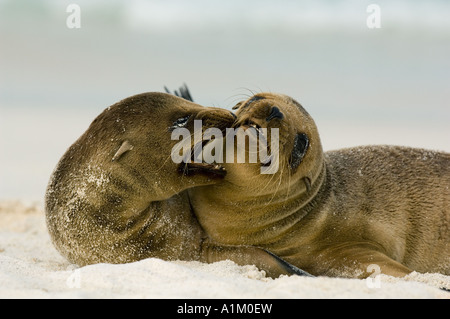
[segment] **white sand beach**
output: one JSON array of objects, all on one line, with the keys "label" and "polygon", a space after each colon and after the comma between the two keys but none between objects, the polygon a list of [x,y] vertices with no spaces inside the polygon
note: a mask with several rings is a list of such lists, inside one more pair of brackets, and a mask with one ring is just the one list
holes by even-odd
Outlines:
[{"label": "white sand beach", "polygon": [[52,171],[67,148],[85,131],[94,118],[110,105],[131,95],[152,91],[162,91],[165,85],[173,90],[186,81],[196,102],[202,105],[229,108],[255,92],[269,91],[286,94],[298,100],[310,113],[317,123],[325,151],[358,145],[385,144],[425,148],[450,152],[450,91],[447,86],[450,81],[450,1],[377,0],[381,10],[381,29],[369,29],[366,23],[369,0],[240,1],[202,0],[155,0],[73,1],[81,6],[81,28],[67,28],[68,2],[53,0],[0,0],[0,298],[431,298],[450,298],[450,293],[438,288],[450,288],[450,277],[437,274],[413,274],[401,279],[382,276],[367,280],[290,277],[270,279],[253,266],[240,267],[229,261],[212,264],[189,262],[169,262],[153,259],[122,265],[99,264],[80,268],[67,262],[54,248],[46,229],[43,201],[46,186]]},{"label": "white sand beach", "polygon": [[450,277],[437,274],[422,274],[414,273],[403,279],[381,276],[370,281],[329,278],[308,278],[293,276],[274,279],[268,278],[254,266],[238,266],[232,262],[227,261],[211,264],[204,264],[196,262],[168,262],[157,259],[150,259],[128,264],[116,265],[102,264],[79,267],[72,265],[62,258],[52,245],[46,228],[44,211],[40,204],[11,201],[2,201],[0,205],[0,298],[181,298],[186,299],[209,298],[369,298],[405,298],[450,299],[450,293],[437,288],[440,287],[450,288]]}]

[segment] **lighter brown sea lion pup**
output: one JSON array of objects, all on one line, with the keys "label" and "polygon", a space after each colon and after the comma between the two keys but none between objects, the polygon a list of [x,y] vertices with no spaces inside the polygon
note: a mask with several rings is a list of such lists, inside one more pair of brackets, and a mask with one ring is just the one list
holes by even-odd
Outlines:
[{"label": "lighter brown sea lion pup", "polygon": [[128,98],[109,107],[95,119],[88,129],[68,150],[58,164],[49,182],[45,200],[47,225],[53,242],[59,252],[71,262],[80,265],[99,263],[126,263],[152,257],[168,260],[195,260],[205,262],[212,262],[229,259],[241,265],[254,264],[274,277],[284,274],[303,274],[299,270],[263,249],[245,246],[236,247],[213,244],[198,223],[193,213],[186,190],[201,185],[211,185],[222,181],[227,172],[221,166],[195,163],[181,167],[171,160],[171,150],[178,141],[171,140],[171,131],[182,126],[192,130],[194,120],[202,120],[205,127],[225,128],[234,122],[235,116],[228,111],[215,108],[206,108],[178,97],[162,93],[145,93]]},{"label": "lighter brown sea lion pup", "polygon": [[275,94],[261,93],[237,105],[238,126],[245,128],[279,128],[279,170],[273,175],[261,175],[261,162],[240,164],[228,163],[223,164],[228,173],[223,183],[189,190],[191,201],[200,223],[214,240],[230,245],[252,245],[267,249],[294,265],[314,275],[362,278],[366,277],[379,269],[384,274],[395,276],[404,276],[412,271],[450,274],[450,154],[403,147],[383,146],[358,147],[323,153],[318,131],[312,118],[299,103],[287,96]]}]

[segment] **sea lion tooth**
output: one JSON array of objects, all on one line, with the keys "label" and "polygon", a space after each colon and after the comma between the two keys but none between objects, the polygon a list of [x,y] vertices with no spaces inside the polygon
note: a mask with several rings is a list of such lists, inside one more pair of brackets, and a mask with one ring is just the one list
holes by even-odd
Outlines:
[{"label": "sea lion tooth", "polygon": [[115,154],[112,159],[113,162],[119,159],[122,155],[131,150],[133,150],[134,146],[127,140],[125,140],[121,145],[119,149]]}]

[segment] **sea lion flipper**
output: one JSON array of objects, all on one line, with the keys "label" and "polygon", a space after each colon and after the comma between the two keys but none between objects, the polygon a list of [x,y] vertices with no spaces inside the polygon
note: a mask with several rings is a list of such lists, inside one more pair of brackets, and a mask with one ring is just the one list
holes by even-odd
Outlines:
[{"label": "sea lion flipper", "polygon": [[380,274],[401,278],[409,274],[413,271],[399,262],[392,259],[382,252],[375,246],[366,244],[352,242],[344,244],[338,244],[334,246],[330,246],[325,249],[318,252],[321,258],[317,258],[317,262],[323,265],[327,265],[327,269],[319,271],[322,275],[332,276],[336,273],[340,273],[345,277],[350,277],[363,279]]},{"label": "sea lion flipper", "polygon": [[173,94],[167,87],[168,86],[164,86],[166,93],[175,95],[175,96],[183,98],[188,101],[194,102],[191,94],[186,84],[184,83],[179,89],[179,91],[175,90],[174,90]]},{"label": "sea lion flipper", "polygon": [[241,266],[248,265],[254,265],[260,269],[265,271],[268,277],[277,278],[282,275],[296,275],[313,277],[312,275],[290,264],[267,250],[251,246],[223,246],[214,244],[204,243],[201,248],[202,250],[201,257],[202,255],[202,262],[212,263],[217,261],[230,260]]},{"label": "sea lion flipper", "polygon": [[282,267],[291,272],[291,274],[301,276],[311,277],[315,277],[307,272],[287,262],[281,258],[274,254],[269,251],[262,249],[263,250],[268,254],[272,256]]}]

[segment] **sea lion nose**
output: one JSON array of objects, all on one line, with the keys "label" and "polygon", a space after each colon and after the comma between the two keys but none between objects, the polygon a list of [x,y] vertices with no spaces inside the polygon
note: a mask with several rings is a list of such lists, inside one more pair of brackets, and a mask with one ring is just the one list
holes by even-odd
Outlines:
[{"label": "sea lion nose", "polygon": [[271,110],[271,112],[267,118],[266,119],[267,122],[269,122],[274,119],[277,119],[282,120],[284,118],[284,114],[280,111],[278,107],[273,107]]}]

